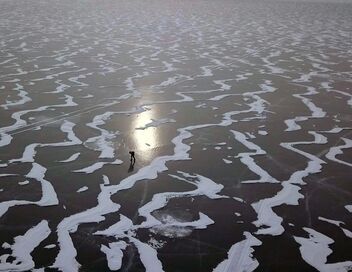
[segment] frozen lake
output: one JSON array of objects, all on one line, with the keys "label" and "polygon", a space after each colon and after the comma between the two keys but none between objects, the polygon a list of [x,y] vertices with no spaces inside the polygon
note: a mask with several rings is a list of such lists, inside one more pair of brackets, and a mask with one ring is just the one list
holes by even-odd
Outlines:
[{"label": "frozen lake", "polygon": [[[191,0],[61,0],[0,0],[0,271],[145,271],[149,272],[326,271],[352,271],[352,1]],[[130,150],[135,150],[136,163],[130,163]]]}]

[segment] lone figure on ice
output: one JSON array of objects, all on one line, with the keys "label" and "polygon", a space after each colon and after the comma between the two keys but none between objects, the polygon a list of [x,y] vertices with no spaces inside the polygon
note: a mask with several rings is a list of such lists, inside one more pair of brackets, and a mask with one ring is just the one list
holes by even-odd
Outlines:
[{"label": "lone figure on ice", "polygon": [[133,161],[133,165],[134,164],[136,160],[135,157],[135,152],[134,151],[130,151],[129,150],[131,165]]}]

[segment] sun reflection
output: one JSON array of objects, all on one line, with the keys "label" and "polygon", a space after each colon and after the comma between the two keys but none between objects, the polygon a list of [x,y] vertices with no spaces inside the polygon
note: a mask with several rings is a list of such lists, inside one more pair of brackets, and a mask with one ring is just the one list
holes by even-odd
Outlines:
[{"label": "sun reflection", "polygon": [[135,130],[133,134],[134,144],[135,142],[135,150],[146,151],[156,147],[158,140],[158,135],[157,135],[155,127],[146,127],[147,124],[152,122],[153,116],[153,112],[152,110],[148,110],[139,114],[135,120],[134,124]]}]

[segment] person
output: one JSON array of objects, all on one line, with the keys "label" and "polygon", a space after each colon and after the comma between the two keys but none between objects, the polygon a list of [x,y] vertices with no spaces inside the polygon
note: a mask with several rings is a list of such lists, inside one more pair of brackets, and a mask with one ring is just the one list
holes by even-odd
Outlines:
[{"label": "person", "polygon": [[129,151],[130,157],[131,164],[133,160],[133,164],[134,164],[136,160],[135,157],[135,152],[133,151]]},{"label": "person", "polygon": [[135,157],[135,152],[133,151],[131,151],[129,152],[130,156],[130,165],[128,171],[129,173],[134,171],[134,165],[136,160]]}]

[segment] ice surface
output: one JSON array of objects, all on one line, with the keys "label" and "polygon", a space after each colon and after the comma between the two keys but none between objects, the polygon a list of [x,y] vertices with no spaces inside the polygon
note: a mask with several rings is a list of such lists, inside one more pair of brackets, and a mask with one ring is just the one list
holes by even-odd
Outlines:
[{"label": "ice surface", "polygon": [[176,120],[169,118],[163,118],[159,119],[156,120],[152,119],[150,120],[152,121],[146,124],[142,127],[135,128],[141,130],[142,130],[146,129],[150,127],[157,127],[163,124],[169,123],[173,123],[177,121]]},{"label": "ice surface", "polygon": [[67,162],[71,162],[74,161],[79,157],[80,153],[81,152],[76,152],[78,153],[75,153],[68,158],[64,160],[58,161],[63,163]]},{"label": "ice surface", "polygon": [[9,145],[12,139],[13,138],[9,135],[5,133],[0,133],[0,147],[4,146]]},{"label": "ice surface", "polygon": [[252,157],[254,156],[261,155],[265,155],[266,153],[262,148],[255,144],[249,141],[247,137],[242,133],[237,131],[231,130],[231,131],[234,135],[235,139],[251,150],[254,150],[251,152],[247,152],[238,154],[236,157],[240,159],[242,163],[246,165],[249,169],[260,177],[258,180],[252,180],[242,181],[242,183],[254,183],[261,182],[277,183],[278,181],[274,178],[262,168],[258,165],[257,165]]},{"label": "ice surface", "polygon": [[83,192],[88,190],[88,187],[86,186],[84,186],[80,188],[76,191],[79,193]]},{"label": "ice surface", "polygon": [[41,206],[48,206],[57,205],[59,202],[55,191],[51,183],[44,179],[47,169],[40,165],[36,163],[32,163],[32,168],[30,172],[25,177],[30,178],[37,180],[41,183],[42,195],[41,199],[37,201],[18,200],[14,200],[4,201],[0,203],[0,217],[4,215],[10,207],[13,207],[18,205],[22,205],[35,204]]},{"label": "ice surface", "polygon": [[2,108],[7,109],[10,107],[15,106],[22,105],[28,102],[32,101],[32,99],[28,96],[28,92],[25,91],[23,86],[17,83],[16,82],[16,87],[12,90],[18,91],[18,95],[20,98],[19,100],[15,101],[5,101],[8,103],[0,105],[0,107],[4,107]]},{"label": "ice surface", "polygon": [[22,236],[18,236],[14,238],[14,244],[9,246],[12,251],[11,257],[15,258],[15,261],[7,262],[7,257],[1,260],[0,265],[0,270],[5,271],[27,271],[32,269],[35,265],[31,255],[32,251],[44,240],[48,237],[51,232],[46,220],[42,220],[41,222],[30,229]]},{"label": "ice surface", "polygon": [[351,214],[352,212],[352,205],[346,205],[345,207]]},{"label": "ice surface", "polygon": [[342,137],[341,139],[346,143],[343,145],[331,147],[327,154],[325,155],[328,159],[336,162],[342,164],[352,167],[352,163],[347,162],[336,158],[337,155],[342,154],[343,154],[343,149],[352,148],[352,140]]},{"label": "ice surface", "polygon": [[57,246],[54,244],[50,244],[46,246],[43,248],[52,249],[50,248],[54,248]]},{"label": "ice surface", "polygon": [[232,162],[232,161],[227,159],[223,159],[223,161],[227,164],[231,164]]},{"label": "ice surface", "polygon": [[313,95],[318,94],[318,93],[314,87],[305,87],[307,88],[307,92],[302,95],[300,94],[294,94],[293,96],[298,98],[308,107],[311,112],[311,116],[298,116],[292,119],[285,120],[287,127],[286,131],[293,131],[301,129],[301,126],[296,123],[299,122],[307,120],[310,118],[321,118],[325,117],[326,113],[326,112],[321,109],[322,108],[316,106],[311,100],[303,96],[304,95],[312,96]]},{"label": "ice surface", "polygon": [[76,136],[73,130],[75,124],[66,120],[64,120],[60,128],[62,132],[63,132],[68,135],[67,136],[68,141],[66,140],[61,142],[44,144],[38,143],[36,143],[30,144],[26,146],[24,151],[22,157],[18,159],[14,159],[10,160],[11,163],[18,162],[35,162],[35,157],[37,153],[37,148],[40,147],[62,147],[75,145],[79,145],[82,143],[80,139],[76,137]]},{"label": "ice surface", "polygon": [[259,134],[264,136],[269,134],[268,133],[268,132],[263,130],[259,130],[258,133]]},{"label": "ice surface", "polygon": [[303,228],[309,234],[309,238],[297,237],[296,235],[294,238],[297,243],[300,244],[300,251],[303,259],[309,264],[315,268],[319,271],[345,271],[349,271],[352,267],[352,261],[348,261],[336,263],[327,263],[327,258],[332,252],[329,245],[334,243],[334,240],[325,235],[314,230],[310,228]]},{"label": "ice surface", "polygon": [[157,251],[153,248],[147,244],[143,243],[137,239],[132,237],[129,237],[130,241],[137,247],[140,257],[141,260],[146,270],[146,272],[159,272],[164,271],[162,267],[162,263],[160,261],[157,256]]},{"label": "ice surface", "polygon": [[[340,261],[352,236],[348,212],[352,212],[347,190],[351,167],[350,111],[352,106],[350,58],[351,5],[334,1],[299,1],[299,5],[291,1],[192,1],[191,5],[183,1],[88,1],[72,3],[68,0],[45,2],[28,0],[25,5],[17,0],[0,2],[1,41],[0,78],[0,159],[1,196],[0,213],[3,217],[3,253],[0,264],[14,266],[13,270],[45,271],[49,269],[69,272],[104,266],[112,270],[130,270],[143,265],[147,271],[160,271],[174,265],[181,271],[251,271],[274,267],[279,271],[291,270],[283,256],[296,258],[297,271],[306,269],[303,259],[315,269],[323,271],[347,271],[351,261],[332,264],[328,258]],[[287,249],[283,254],[275,248],[283,237],[294,233],[296,239],[286,239]],[[131,149],[138,153],[136,165],[122,164]],[[213,249],[229,253],[219,265],[212,256]],[[333,230],[337,237],[348,237],[334,241],[321,232]],[[193,268],[187,266],[188,251],[194,253]],[[50,245],[46,240],[49,223],[55,234],[50,236]],[[99,260],[89,257],[100,249]],[[321,203],[321,209],[312,208],[312,203]],[[14,248],[23,248],[18,259]],[[324,205],[332,205],[335,211],[324,209]],[[305,236],[302,223],[310,227]],[[176,251],[187,246],[185,255]],[[232,246],[228,246],[229,237],[233,238]],[[275,259],[270,252],[278,252]]]},{"label": "ice surface", "polygon": [[279,235],[283,233],[284,229],[281,224],[282,218],[275,214],[272,208],[283,204],[292,205],[298,205],[299,199],[303,198],[303,194],[299,193],[300,187],[297,185],[305,185],[303,178],[308,176],[310,174],[317,173],[321,171],[322,166],[325,162],[319,158],[313,155],[293,147],[296,145],[309,144],[324,144],[328,141],[324,136],[315,132],[310,132],[310,134],[314,136],[314,141],[306,142],[307,141],[287,143],[281,143],[280,145],[299,154],[304,156],[310,160],[307,166],[304,170],[299,170],[293,173],[288,180],[282,182],[281,185],[284,187],[276,195],[270,198],[263,199],[256,203],[252,204],[258,215],[258,219],[254,223],[257,227],[264,226],[268,226],[257,231],[258,234],[264,234]]},{"label": "ice surface", "polygon": [[107,258],[109,270],[116,271],[120,269],[122,264],[122,260],[123,254],[122,250],[126,249],[127,244],[123,241],[118,241],[120,242],[109,243],[109,246],[102,245],[101,250],[101,251],[105,253]]},{"label": "ice surface", "polygon": [[234,271],[245,272],[254,271],[258,267],[259,263],[253,256],[252,254],[254,251],[253,246],[259,246],[263,243],[248,232],[245,232],[244,234],[246,238],[242,241],[235,244],[231,247],[228,253],[228,258],[220,263],[212,272],[230,272]]},{"label": "ice surface", "polygon": [[94,172],[102,168],[103,168],[104,165],[116,165],[121,164],[124,162],[116,158],[116,160],[115,161],[109,162],[97,162],[91,165],[81,169],[75,170],[72,172],[83,173],[89,174]]},{"label": "ice surface", "polygon": [[345,225],[345,223],[344,222],[335,220],[329,219],[322,217],[318,217],[319,220],[324,221],[331,224],[335,225],[341,228],[341,229],[348,238],[352,238],[352,232],[347,229],[344,228],[340,225]]}]

